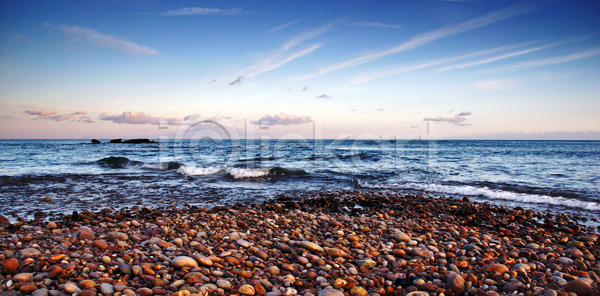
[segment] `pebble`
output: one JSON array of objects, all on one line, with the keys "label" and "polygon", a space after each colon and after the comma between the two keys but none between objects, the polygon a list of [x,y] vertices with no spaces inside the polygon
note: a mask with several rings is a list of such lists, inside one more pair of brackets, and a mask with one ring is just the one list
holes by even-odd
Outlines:
[{"label": "pebble", "polygon": [[575,293],[579,296],[587,296],[591,295],[594,291],[594,290],[590,284],[586,281],[582,279],[577,279],[567,283],[564,288],[566,292],[571,292]]},{"label": "pebble", "polygon": [[65,293],[70,294],[81,293],[82,290],[74,284],[72,283],[66,283],[63,289]]},{"label": "pebble", "polygon": [[100,284],[100,292],[104,295],[113,295],[115,291],[112,285],[107,283],[104,283]]},{"label": "pebble", "polygon": [[26,256],[32,257],[41,254],[41,253],[38,249],[34,248],[26,248],[20,251],[21,255]]},{"label": "pebble", "polygon": [[212,260],[205,256],[199,254],[196,254],[192,255],[192,257],[197,263],[198,264],[206,267],[210,267],[214,265],[213,264]]},{"label": "pebble", "polygon": [[198,263],[194,258],[186,256],[178,256],[171,260],[171,266],[176,267],[174,268],[180,269],[185,267],[187,268],[191,268],[198,267]]},{"label": "pebble", "polygon": [[334,289],[325,289],[321,291],[320,291],[318,295],[319,296],[344,296],[344,293],[338,290]]},{"label": "pebble", "polygon": [[243,284],[245,285],[240,286],[239,291],[240,294],[245,295],[249,295],[251,296],[256,294],[255,290],[253,286],[247,284]]},{"label": "pebble", "polygon": [[299,246],[311,252],[322,252],[324,251],[322,247],[321,248],[318,244],[308,241],[301,241],[300,243],[299,241]]}]

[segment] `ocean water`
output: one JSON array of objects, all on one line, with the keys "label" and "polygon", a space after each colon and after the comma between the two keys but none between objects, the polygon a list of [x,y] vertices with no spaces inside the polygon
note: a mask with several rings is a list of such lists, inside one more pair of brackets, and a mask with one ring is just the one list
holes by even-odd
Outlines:
[{"label": "ocean water", "polygon": [[[600,217],[600,141],[478,141],[456,140],[434,141],[335,140],[241,141],[185,140],[140,144],[110,144],[104,139],[102,144],[91,144],[90,140],[0,140],[0,201],[3,206],[0,212],[12,219],[33,217],[34,212],[42,211],[52,216],[85,209],[96,210],[103,208],[178,206],[192,205],[201,206],[221,205],[238,202],[256,203],[283,193],[289,196],[317,191],[357,190],[384,190],[409,194],[421,193],[432,196],[468,197],[472,200],[549,212],[576,214],[591,218]],[[46,197],[53,198],[49,203],[42,200]]]}]

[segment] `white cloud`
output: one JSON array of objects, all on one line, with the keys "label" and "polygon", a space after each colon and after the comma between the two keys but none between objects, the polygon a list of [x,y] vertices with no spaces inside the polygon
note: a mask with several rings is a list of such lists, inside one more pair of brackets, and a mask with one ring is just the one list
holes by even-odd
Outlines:
[{"label": "white cloud", "polygon": [[176,10],[171,10],[164,13],[164,15],[170,16],[193,15],[237,15],[246,14],[250,13],[240,7],[231,9],[208,8],[196,7],[187,7],[189,8],[184,8]]},{"label": "white cloud", "polygon": [[299,22],[299,18],[298,20],[293,21],[276,27],[268,31],[265,35],[267,35],[281,30],[287,27]]},{"label": "white cloud", "polygon": [[156,56],[160,55],[159,51],[155,49],[140,45],[130,41],[101,33],[94,29],[75,26],[70,26],[60,25],[58,27],[69,41],[79,43],[83,45],[91,45],[133,56],[145,57],[150,56]]},{"label": "white cloud", "polygon": [[301,116],[299,117],[294,115],[290,115],[283,113],[281,113],[275,116],[265,115],[260,119],[255,121],[249,122],[255,125],[298,125],[307,123],[312,122],[311,118],[307,116]]},{"label": "white cloud", "polygon": [[122,124],[158,124],[158,123],[170,125],[177,125],[183,123],[181,119],[177,117],[169,118],[157,117],[151,116],[142,112],[126,111],[119,115],[111,115],[109,116],[105,113],[102,114],[97,118],[104,121],[111,121],[115,123]]},{"label": "white cloud", "polygon": [[351,23],[356,26],[366,27],[370,27],[389,28],[395,28],[397,29],[403,27],[399,25],[397,25],[387,24],[379,22],[353,22],[355,23]]},{"label": "white cloud", "polygon": [[519,4],[505,9],[500,10],[472,20],[453,26],[432,31],[413,37],[408,41],[388,50],[363,56],[339,63],[319,71],[316,76],[322,75],[329,72],[355,66],[380,59],[384,57],[414,49],[425,45],[437,40],[457,34],[469,31],[495,23],[527,12],[532,9],[523,4]]},{"label": "white cloud", "polygon": [[471,124],[468,124],[462,123],[467,120],[464,116],[468,116],[472,115],[472,113],[467,111],[465,111],[458,114],[453,117],[437,117],[433,118],[427,117],[429,118],[424,118],[423,121],[445,122],[453,123],[453,124],[461,126],[467,126]]},{"label": "white cloud", "polygon": [[538,66],[542,66],[561,63],[574,61],[600,55],[600,46],[589,50],[569,55],[562,56],[551,58],[540,60],[531,61],[514,64],[509,67],[521,67]]},{"label": "white cloud", "polygon": [[473,88],[486,90],[497,91],[507,90],[511,89],[520,85],[519,81],[515,79],[486,79],[484,80],[477,81],[471,84]]}]

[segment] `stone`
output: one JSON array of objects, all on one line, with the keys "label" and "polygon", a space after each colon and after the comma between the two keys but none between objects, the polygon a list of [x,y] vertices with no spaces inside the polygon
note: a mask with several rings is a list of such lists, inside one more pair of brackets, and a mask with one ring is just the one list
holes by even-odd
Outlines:
[{"label": "stone", "polygon": [[147,288],[140,288],[138,289],[137,289],[136,293],[141,296],[151,296],[153,295],[153,291],[151,289]]},{"label": "stone", "polygon": [[94,281],[90,280],[84,280],[80,282],[79,281],[78,287],[84,290],[86,289],[90,289],[96,286],[96,283]]},{"label": "stone", "polygon": [[376,266],[377,264],[376,262],[370,259],[366,259],[364,260],[358,260],[357,264],[359,267],[372,268]]},{"label": "stone", "polygon": [[558,295],[557,291],[552,289],[548,289],[543,295],[544,296],[556,296]]},{"label": "stone", "polygon": [[415,291],[411,292],[405,295],[408,296],[429,296],[429,293],[428,292],[420,291]]},{"label": "stone", "polygon": [[509,270],[507,266],[503,264],[493,264],[485,266],[485,270],[488,272],[496,272],[502,274],[508,272],[509,272]]},{"label": "stone", "polygon": [[65,292],[66,293],[70,295],[77,293],[81,293],[82,290],[74,284],[72,283],[66,283],[63,289]]},{"label": "stone", "polygon": [[223,279],[218,279],[216,283],[217,286],[222,289],[227,290],[231,289],[232,287],[231,283],[227,280]]},{"label": "stone", "polygon": [[334,289],[325,289],[321,291],[320,291],[318,295],[319,296],[344,296],[344,293],[338,290]]},{"label": "stone", "polygon": [[119,263],[117,267],[119,271],[123,274],[130,275],[128,276],[133,276],[133,271],[132,267],[125,263]]},{"label": "stone", "polygon": [[112,285],[107,283],[102,283],[100,286],[100,292],[104,295],[112,295],[116,292],[115,291]]},{"label": "stone", "polygon": [[13,276],[12,279],[13,282],[32,282],[33,280],[33,274],[31,273],[20,273]]},{"label": "stone", "polygon": [[187,290],[180,290],[180,291],[173,293],[172,296],[190,296],[191,294],[191,292]]},{"label": "stone", "polygon": [[103,240],[95,240],[94,242],[93,240],[93,245],[99,249],[104,250],[108,248],[108,244]]},{"label": "stone", "polygon": [[422,248],[412,248],[411,253],[412,255],[417,256],[423,258],[429,258],[434,256],[433,252],[430,251]]},{"label": "stone", "polygon": [[328,255],[334,258],[341,257],[345,257],[346,255],[346,253],[344,251],[337,248],[330,248],[326,251]]},{"label": "stone", "polygon": [[267,268],[264,271],[271,274],[272,275],[279,275],[280,273],[280,269],[276,266],[271,266]]},{"label": "stone", "polygon": [[186,256],[179,256],[174,258],[171,262],[171,266],[172,266],[177,269],[180,269],[185,267],[190,268],[198,267],[198,263],[194,258]]},{"label": "stone", "polygon": [[570,292],[576,293],[579,296],[587,296],[591,295],[594,291],[592,287],[589,283],[582,279],[577,279],[567,283],[565,287],[565,291]]},{"label": "stone", "polygon": [[113,241],[119,240],[120,241],[126,241],[129,239],[128,235],[122,232],[110,232],[106,237],[107,240],[112,242]]},{"label": "stone", "polygon": [[407,242],[411,241],[411,240],[410,236],[409,236],[403,232],[398,230],[397,229],[394,233],[394,237],[397,242]]},{"label": "stone", "polygon": [[256,293],[254,287],[248,284],[243,284],[245,285],[240,286],[239,291],[240,294],[245,295],[253,296]]},{"label": "stone", "polygon": [[278,243],[277,245],[277,249],[281,251],[283,253],[291,253],[292,250],[290,246],[284,243]]},{"label": "stone", "polygon": [[245,240],[241,239],[239,239],[236,241],[236,245],[237,244],[242,247],[245,248],[249,248],[251,246],[249,242]]},{"label": "stone", "polygon": [[580,258],[584,256],[583,252],[580,250],[576,248],[573,248],[569,250],[569,252],[572,258]]},{"label": "stone", "polygon": [[48,296],[48,289],[43,288],[35,290],[32,294],[32,296]]},{"label": "stone", "polygon": [[308,241],[301,241],[300,243],[299,241],[299,246],[311,252],[322,252],[324,251],[322,247],[321,248],[318,244]]},{"label": "stone", "polygon": [[6,260],[5,261],[2,265],[4,271],[10,274],[13,274],[17,272],[19,268],[20,264],[18,260],[14,258],[10,258]]},{"label": "stone", "polygon": [[347,284],[347,281],[341,278],[337,278],[334,283],[333,286],[335,289],[339,289],[343,287]]},{"label": "stone", "polygon": [[95,234],[91,229],[87,228],[82,228],[80,233],[79,234],[79,239],[84,240],[94,240],[95,238]]},{"label": "stone", "polygon": [[506,292],[513,292],[513,291],[525,289],[525,285],[521,282],[517,280],[512,280],[504,285],[502,289]]},{"label": "stone", "polygon": [[192,257],[197,263],[203,266],[209,267],[213,266],[213,262],[207,257],[199,254],[193,254]]},{"label": "stone", "polygon": [[42,253],[37,249],[33,248],[26,248],[20,251],[21,255],[28,257],[36,256]]},{"label": "stone", "polygon": [[465,281],[464,280],[460,274],[454,273],[447,279],[446,284],[447,284],[447,288],[452,289],[456,294],[461,295],[463,294]]},{"label": "stone", "polygon": [[350,292],[350,296],[351,295],[365,296],[369,294],[368,293],[363,287],[359,286],[354,286],[356,287],[351,288],[349,292]]}]

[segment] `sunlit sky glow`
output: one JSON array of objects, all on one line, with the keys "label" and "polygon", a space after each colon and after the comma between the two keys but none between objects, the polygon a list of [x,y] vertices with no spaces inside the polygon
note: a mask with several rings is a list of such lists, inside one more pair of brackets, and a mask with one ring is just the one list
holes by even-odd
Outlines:
[{"label": "sunlit sky glow", "polygon": [[600,2],[592,1],[344,1],[0,1],[0,138],[95,138],[99,139],[174,136],[183,123],[201,120],[216,120],[242,137],[246,134],[277,138],[290,133],[312,138],[314,130],[323,138],[353,137],[426,135],[428,123],[434,123],[438,135],[451,139],[600,139]]}]

